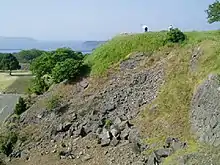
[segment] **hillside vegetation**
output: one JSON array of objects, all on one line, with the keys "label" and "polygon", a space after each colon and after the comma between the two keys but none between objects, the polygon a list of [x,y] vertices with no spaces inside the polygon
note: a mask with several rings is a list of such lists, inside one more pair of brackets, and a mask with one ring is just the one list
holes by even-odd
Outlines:
[{"label": "hillside vegetation", "polygon": [[[120,117],[124,115],[130,116],[135,126],[141,133],[144,141],[150,148],[146,150],[147,157],[153,152],[162,147],[167,137],[175,137],[187,143],[187,148],[168,157],[164,163],[168,165],[179,164],[174,161],[180,156],[196,153],[202,154],[194,157],[193,163],[200,165],[207,161],[209,156],[212,156],[212,160],[219,163],[219,158],[218,149],[208,145],[200,143],[195,137],[191,129],[190,116],[192,99],[197,87],[212,73],[220,73],[220,31],[194,32],[185,32],[186,40],[179,43],[175,43],[167,42],[167,31],[163,32],[155,32],[117,36],[110,41],[97,48],[91,55],[86,57],[85,61],[91,68],[90,77],[75,84],[62,85],[63,83],[59,84],[60,87],[52,88],[37,101],[23,116],[24,120],[22,127],[18,127],[19,132],[24,132],[28,129],[27,135],[29,142],[38,137],[50,137],[42,141],[41,145],[48,144],[47,140],[51,141],[51,128],[62,126],[62,121],[68,121],[73,112],[77,116],[76,121],[67,124],[69,125],[77,123],[79,124],[90,123],[90,120],[96,120],[97,115],[104,109],[110,109],[111,114],[104,114],[101,118],[106,119],[105,123],[112,123],[115,117]],[[49,114],[61,109],[68,104],[66,111],[53,118],[46,116],[41,119],[36,119],[36,115],[45,113]],[[122,70],[122,64],[131,59],[141,64],[130,70]],[[103,148],[92,149],[93,159],[86,163],[97,164],[97,152],[103,153]],[[129,162],[126,157],[127,150],[121,156],[115,155],[116,160],[122,158],[121,163],[125,160]],[[84,137],[76,143],[84,146]],[[60,130],[59,135],[65,135],[67,130]],[[52,144],[47,146],[47,150],[52,151]],[[73,140],[67,136],[64,136],[65,140]],[[107,156],[99,154],[104,159],[99,161],[105,162],[104,157]],[[203,153],[207,155],[207,159],[203,161],[204,156]],[[30,152],[42,152],[34,149]],[[40,156],[42,163],[44,162],[44,157]],[[58,93],[58,97],[51,93]],[[114,152],[120,151],[116,148]],[[142,98],[148,101],[143,102]],[[88,129],[91,125],[86,125]],[[58,137],[58,142],[62,136]],[[75,152],[80,152],[81,148]],[[54,162],[48,162],[49,165]],[[38,161],[36,157],[34,161]]]}]

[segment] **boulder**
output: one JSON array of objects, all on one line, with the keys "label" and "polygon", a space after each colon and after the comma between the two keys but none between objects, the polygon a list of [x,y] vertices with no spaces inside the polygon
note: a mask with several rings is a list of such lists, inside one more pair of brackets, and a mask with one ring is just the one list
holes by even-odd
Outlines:
[{"label": "boulder", "polygon": [[102,132],[99,136],[99,137],[101,140],[101,146],[104,146],[102,147],[107,146],[110,144],[111,140],[111,136],[110,132],[106,129],[104,128]]},{"label": "boulder", "polygon": [[120,132],[117,126],[113,125],[112,125],[110,129],[110,131],[113,136],[113,137],[117,138]]},{"label": "boulder", "polygon": [[111,142],[112,147],[113,146],[117,146],[119,142],[120,141],[116,138],[114,136]]},{"label": "boulder", "polygon": [[63,123],[62,130],[64,132],[68,131],[69,129],[72,125],[72,123],[67,121]]},{"label": "boulder", "polygon": [[120,137],[122,140],[128,140],[129,135],[130,131],[130,130],[131,129],[127,128],[125,129],[121,132]]},{"label": "boulder", "polygon": [[220,138],[219,134],[220,130],[220,104],[219,99],[220,101],[220,95],[219,88],[220,86],[219,75],[214,74],[210,74],[197,88],[192,99],[191,109],[190,116],[191,118],[192,132],[196,134],[196,135],[201,142],[209,143],[211,145],[218,146],[219,145]]}]

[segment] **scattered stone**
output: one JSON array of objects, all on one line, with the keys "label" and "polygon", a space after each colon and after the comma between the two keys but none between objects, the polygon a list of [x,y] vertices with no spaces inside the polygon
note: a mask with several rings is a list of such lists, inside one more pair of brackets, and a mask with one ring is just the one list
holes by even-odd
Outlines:
[{"label": "scattered stone", "polygon": [[64,159],[69,158],[74,159],[75,157],[72,153],[72,151],[60,151],[59,153],[60,159]]},{"label": "scattered stone", "polygon": [[111,145],[114,146],[116,146],[119,142],[119,140],[114,137],[113,138],[111,142]]},{"label": "scattered stone", "polygon": [[82,161],[87,161],[91,159],[91,156],[89,155],[87,155],[83,157]]},{"label": "scattered stone", "polygon": [[125,129],[121,132],[120,137],[122,140],[128,140],[128,138],[130,131],[127,127],[126,129]]},{"label": "scattered stone", "polygon": [[147,163],[147,165],[158,165],[162,163],[164,159],[168,157],[173,154],[173,153],[186,147],[186,143],[184,143],[180,142],[177,138],[174,138],[168,137],[166,140],[164,147],[164,148],[159,149],[152,152],[152,153],[149,157]]},{"label": "scattered stone", "polygon": [[113,136],[113,137],[117,138],[120,132],[118,128],[115,126],[111,126],[111,130],[110,131]]},{"label": "scattered stone", "polygon": [[101,145],[102,147],[106,146],[110,144],[111,140],[110,138],[111,138],[110,132],[106,129],[104,128],[102,132],[99,137],[100,137],[101,141]]},{"label": "scattered stone", "polygon": [[83,79],[80,83],[79,82],[80,86],[84,88],[84,89],[88,87],[89,83],[86,79]]},{"label": "scattered stone", "polygon": [[22,158],[20,159],[29,160],[29,154],[27,152],[23,151],[22,150],[20,157]]}]

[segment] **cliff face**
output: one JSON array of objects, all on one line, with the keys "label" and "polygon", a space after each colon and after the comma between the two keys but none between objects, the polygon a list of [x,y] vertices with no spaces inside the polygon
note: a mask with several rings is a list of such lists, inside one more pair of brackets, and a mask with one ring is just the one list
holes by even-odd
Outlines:
[{"label": "cliff face", "polygon": [[[130,54],[123,54],[119,62],[107,57],[108,63],[112,63],[105,76],[87,77],[74,84],[62,83],[54,86],[45,94],[37,98],[35,103],[18,119],[10,121],[11,130],[19,130],[19,139],[11,155],[12,159],[8,164],[43,164],[47,165],[62,164],[102,165],[107,164],[132,164],[136,165],[143,164],[149,165],[164,164],[172,165],[181,164],[219,164],[219,138],[218,134],[219,124],[219,85],[218,74],[220,70],[218,33],[211,33],[203,36],[199,33],[190,33],[188,42],[184,45],[171,45],[158,48],[151,45],[155,51],[141,51],[149,43],[142,43],[143,39],[132,36],[123,36],[119,38],[120,42],[132,39],[140,45],[136,47],[139,51],[132,50]],[[107,42],[95,52],[96,57],[91,57],[93,65],[99,56],[99,49],[111,50],[115,52],[123,52],[120,46],[110,48]],[[99,72],[101,66],[95,70]],[[103,54],[108,56],[108,51]],[[143,34],[145,38],[149,34]]]}]

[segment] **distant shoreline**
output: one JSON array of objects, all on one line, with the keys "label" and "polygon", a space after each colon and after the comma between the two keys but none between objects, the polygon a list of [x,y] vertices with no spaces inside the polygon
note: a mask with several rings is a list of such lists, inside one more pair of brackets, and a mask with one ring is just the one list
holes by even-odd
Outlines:
[{"label": "distant shoreline", "polygon": [[[0,49],[0,53],[17,53],[23,50],[31,50],[29,49]],[[91,51],[87,50],[82,51],[84,50],[77,50],[75,51],[82,52],[84,54],[91,54],[92,50]],[[52,51],[57,49],[39,49],[41,50],[48,51]]]}]

